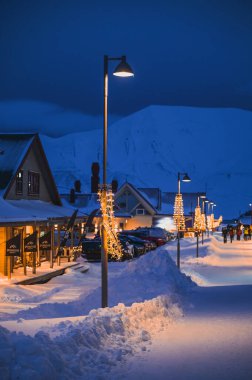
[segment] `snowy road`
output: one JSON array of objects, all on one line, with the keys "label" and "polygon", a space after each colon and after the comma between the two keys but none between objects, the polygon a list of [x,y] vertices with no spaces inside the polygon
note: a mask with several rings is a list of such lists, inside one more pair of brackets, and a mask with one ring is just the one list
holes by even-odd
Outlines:
[{"label": "snowy road", "polygon": [[[200,259],[195,258],[196,245],[194,239],[181,239],[181,271],[191,276],[200,286],[195,287],[191,280],[179,271],[176,266],[176,242],[172,242],[131,262],[109,263],[109,308],[99,309],[101,293],[100,284],[100,264],[91,264],[88,272],[84,274],[70,268],[65,275],[57,277],[46,284],[30,286],[16,286],[5,283],[0,287],[0,324],[9,330],[3,330],[0,325],[0,372],[3,380],[31,380],[35,379],[62,380],[138,380],[142,378],[148,380],[252,380],[252,241],[223,244],[220,235],[216,234],[205,241],[200,247]],[[9,331],[22,332],[17,335]]]},{"label": "snowy road", "polygon": [[[123,370],[124,374],[122,378],[132,380],[143,378],[147,380],[187,380],[191,379],[218,380],[252,380],[252,285],[232,285],[236,284],[252,284],[252,242],[236,242],[227,245],[221,244],[221,239],[217,235],[217,241],[211,241],[201,247],[201,255],[205,257],[198,260],[194,258],[195,244],[183,241],[182,261],[181,270],[192,275],[202,286],[194,289],[188,298],[184,311],[184,318],[166,327],[165,331],[154,334],[150,348],[148,352],[130,360]],[[168,249],[175,260],[176,253],[176,243]],[[216,283],[221,286],[211,286]]]},{"label": "snowy road", "polygon": [[252,352],[252,286],[231,286],[228,287],[200,288],[194,291],[190,299],[193,307],[185,311],[185,316],[181,321],[168,326],[166,330],[154,336],[150,351],[136,360],[135,357],[127,366],[127,372],[124,378],[135,380],[142,378],[149,380],[166,380],[170,379],[183,380],[189,379],[226,380],[250,380],[252,376],[252,362],[251,358]]}]

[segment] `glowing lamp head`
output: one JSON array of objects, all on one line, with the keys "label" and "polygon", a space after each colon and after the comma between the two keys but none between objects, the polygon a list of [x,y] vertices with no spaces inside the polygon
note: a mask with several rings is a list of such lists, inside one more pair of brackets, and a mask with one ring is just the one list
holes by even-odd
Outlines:
[{"label": "glowing lamp head", "polygon": [[126,56],[122,56],[122,60],[121,61],[115,69],[113,73],[113,75],[121,77],[129,77],[134,76],[134,72],[133,71],[129,65],[126,61]]},{"label": "glowing lamp head", "polygon": [[183,182],[190,182],[191,180],[187,173],[186,172],[182,179]]}]

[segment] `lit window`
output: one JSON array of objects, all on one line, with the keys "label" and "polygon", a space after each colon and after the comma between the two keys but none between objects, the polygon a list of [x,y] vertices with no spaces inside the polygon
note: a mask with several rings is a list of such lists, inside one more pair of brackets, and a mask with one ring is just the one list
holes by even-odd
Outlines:
[{"label": "lit window", "polygon": [[18,172],[16,178],[16,194],[18,195],[22,195],[23,193],[23,172],[22,170]]},{"label": "lit window", "polygon": [[40,181],[40,177],[39,173],[37,173],[29,171],[28,174],[28,195],[39,195]]}]

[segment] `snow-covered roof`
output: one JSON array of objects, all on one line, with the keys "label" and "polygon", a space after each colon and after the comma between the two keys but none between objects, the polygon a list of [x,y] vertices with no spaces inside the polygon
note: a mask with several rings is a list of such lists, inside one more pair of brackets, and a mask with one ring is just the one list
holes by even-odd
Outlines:
[{"label": "snow-covered roof", "polygon": [[[118,192],[122,190],[125,185],[132,189],[154,210],[156,214],[167,215],[173,215],[176,192],[163,192],[158,188],[137,188],[133,185],[127,182],[119,188]],[[198,192],[191,192],[189,193],[183,193],[184,215],[190,215],[194,212],[196,205],[197,207],[198,196],[206,193]]]},{"label": "snow-covered roof", "polygon": [[139,188],[137,189],[145,199],[149,201],[149,202],[155,209],[159,209],[160,207],[161,196],[161,192],[159,188]]},{"label": "snow-covered roof", "polygon": [[1,210],[0,217],[0,224],[13,223],[22,223],[48,221],[51,219],[59,219],[66,218],[70,217],[73,213],[73,208],[67,207],[57,206],[51,203],[37,200],[5,200],[0,197],[0,206]]},{"label": "snow-covered roof", "polygon": [[69,207],[69,205],[73,206],[78,209],[87,214],[89,214],[93,211],[97,209],[99,210],[100,208],[100,204],[98,200],[98,195],[95,193],[84,194],[80,193],[75,193],[75,200],[74,205],[70,203],[70,198],[69,194],[60,194],[63,206]]},{"label": "snow-covered roof", "polygon": [[33,134],[0,134],[0,189],[5,190],[12,178],[15,173],[17,172],[18,168],[27,152],[32,141],[35,135]]},{"label": "snow-covered roof", "polygon": [[[93,211],[97,210],[97,215],[100,215],[100,204],[98,199],[98,195],[95,193],[84,194],[80,193],[75,193],[75,200],[74,204],[70,203],[69,201],[70,197],[69,194],[61,194],[61,198],[63,206],[67,207],[71,206],[72,207],[78,208],[79,211],[83,214],[90,215]],[[125,217],[126,218],[130,218],[131,216],[130,214],[116,209],[116,206],[114,212],[115,217],[121,218]]]}]

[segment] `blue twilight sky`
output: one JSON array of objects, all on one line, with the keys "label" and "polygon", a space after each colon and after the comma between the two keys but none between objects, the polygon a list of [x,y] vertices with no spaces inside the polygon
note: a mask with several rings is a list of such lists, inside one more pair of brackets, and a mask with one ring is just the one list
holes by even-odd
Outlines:
[{"label": "blue twilight sky", "polygon": [[[143,0],[112,1],[86,0],[0,0],[0,110],[4,116],[0,121],[0,126],[15,123],[13,114],[21,107],[29,109],[29,102],[43,109],[42,113],[48,117],[48,113],[59,112],[61,119],[63,111],[77,116],[81,114],[102,115],[103,99],[103,55],[119,56],[125,54],[135,73],[135,77],[128,79],[109,77],[109,110],[111,114],[122,116],[132,113],[151,104],[184,105],[207,107],[234,107],[252,109],[252,0],[157,0],[153,1]],[[114,68],[114,63],[110,61],[110,70]]]}]

